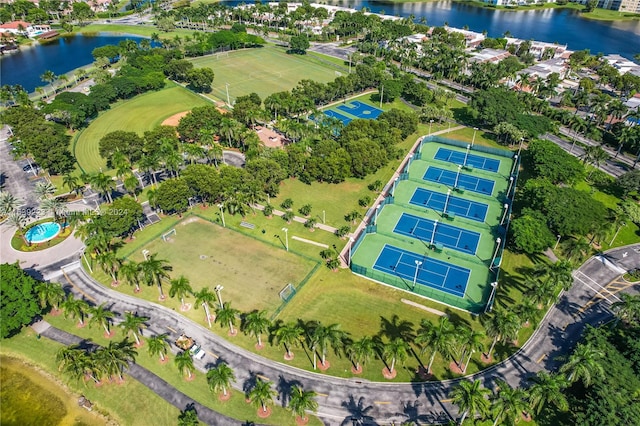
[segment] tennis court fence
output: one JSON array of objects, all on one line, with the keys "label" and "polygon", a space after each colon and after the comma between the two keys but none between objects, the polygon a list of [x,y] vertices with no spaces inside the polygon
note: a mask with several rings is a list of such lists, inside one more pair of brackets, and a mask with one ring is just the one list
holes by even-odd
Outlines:
[{"label": "tennis court fence", "polygon": [[[471,149],[471,151],[475,151],[499,156],[509,158],[513,158],[514,152],[508,150],[490,147],[479,145],[474,145]],[[436,142],[455,147],[466,149],[469,144],[466,142],[445,138],[438,136],[430,136],[424,138],[423,142],[427,143],[430,142]]]},{"label": "tennis court fence", "polygon": [[412,283],[404,279],[384,273],[352,263],[351,268],[353,273],[378,282],[383,284],[390,285],[399,289],[408,291],[429,299],[460,309],[476,314],[482,313],[486,304],[482,302],[476,302],[461,298],[452,296],[444,292],[435,290],[423,285],[417,287],[412,291]]}]

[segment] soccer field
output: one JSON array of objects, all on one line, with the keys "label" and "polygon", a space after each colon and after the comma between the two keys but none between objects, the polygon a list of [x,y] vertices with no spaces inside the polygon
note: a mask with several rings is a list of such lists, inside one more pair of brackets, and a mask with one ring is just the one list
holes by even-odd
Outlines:
[{"label": "soccer field", "polygon": [[[197,218],[190,218],[176,225],[176,234],[171,236],[168,242],[159,237],[155,238],[143,247],[151,253],[157,253],[157,258],[167,260],[174,270],[170,273],[172,280],[182,275],[189,279],[195,292],[206,286],[212,290],[217,285],[224,285],[223,300],[231,302],[232,306],[246,313],[255,309],[266,309],[272,314],[282,301],[278,294],[289,282],[296,287],[313,269],[316,263],[294,254]],[[138,262],[143,260],[143,255],[139,251],[130,257]],[[169,291],[169,284],[165,283],[165,291]]]},{"label": "soccer field", "polygon": [[108,133],[119,130],[136,132],[140,137],[144,132],[161,124],[163,120],[177,113],[189,110],[195,107],[206,105],[208,102],[197,95],[170,82],[165,89],[146,93],[129,100],[116,104],[96,118],[77,138],[74,144],[73,152],[80,167],[87,173],[94,173],[102,169],[107,171],[106,160],[99,155],[99,140]]},{"label": "soccer field", "polygon": [[284,49],[272,46],[261,47],[217,54],[191,59],[195,67],[208,67],[212,69],[215,75],[210,96],[227,101],[226,85],[228,84],[229,96],[232,103],[239,96],[247,95],[253,92],[257,93],[263,99],[270,94],[291,89],[303,78],[325,83],[336,79],[336,71],[344,72],[343,68],[309,55],[287,55]]}]

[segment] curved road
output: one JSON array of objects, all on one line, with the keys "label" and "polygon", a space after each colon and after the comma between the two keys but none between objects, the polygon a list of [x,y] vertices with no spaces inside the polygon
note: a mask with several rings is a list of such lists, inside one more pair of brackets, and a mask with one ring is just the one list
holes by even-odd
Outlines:
[{"label": "curved road", "polygon": [[[457,410],[447,399],[448,391],[458,380],[403,384],[364,381],[356,379],[343,379],[305,371],[266,359],[236,346],[200,325],[161,305],[131,297],[105,287],[97,283],[85,273],[76,254],[63,261],[37,269],[41,276],[70,285],[73,292],[95,303],[107,302],[107,307],[119,315],[126,311],[132,311],[151,318],[146,334],[169,333],[173,339],[183,332],[195,338],[209,353],[202,361],[196,361],[196,366],[203,372],[219,360],[226,362],[236,371],[238,389],[250,387],[257,375],[270,379],[279,393],[278,404],[286,405],[285,396],[292,385],[299,384],[320,394],[318,414],[327,425],[376,425],[411,420],[422,423],[444,422],[457,416]],[[528,377],[543,369],[553,370],[558,367],[557,356],[567,353],[575,344],[586,324],[598,324],[609,319],[611,314],[607,307],[617,300],[616,291],[638,291],[638,286],[632,287],[619,282],[621,273],[640,264],[640,243],[633,246],[611,250],[603,257],[593,257],[574,273],[574,285],[570,291],[562,295],[556,305],[550,310],[533,336],[519,351],[506,361],[468,378],[482,380],[486,386],[492,388],[495,378],[502,378],[514,386],[523,385]],[[298,349],[295,356],[305,356],[304,349]],[[599,294],[605,294],[605,299],[592,299]],[[609,293],[602,289],[612,282]]]}]

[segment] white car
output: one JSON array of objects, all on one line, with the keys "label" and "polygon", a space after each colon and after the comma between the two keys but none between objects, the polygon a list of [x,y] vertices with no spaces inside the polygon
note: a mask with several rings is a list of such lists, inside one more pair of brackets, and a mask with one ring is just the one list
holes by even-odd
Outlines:
[{"label": "white car", "polygon": [[202,348],[197,345],[194,344],[189,350],[193,358],[200,360],[206,355],[206,353]]}]

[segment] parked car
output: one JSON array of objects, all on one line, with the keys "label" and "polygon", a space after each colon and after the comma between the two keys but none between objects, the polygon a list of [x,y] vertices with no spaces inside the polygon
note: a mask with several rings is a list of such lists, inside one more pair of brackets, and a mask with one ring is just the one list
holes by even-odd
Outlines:
[{"label": "parked car", "polygon": [[194,358],[200,360],[206,355],[206,352],[200,347],[196,344],[194,344],[189,350]]},{"label": "parked car", "polygon": [[29,163],[23,167],[23,171],[27,172],[31,172],[32,170],[36,170],[37,172],[38,167],[39,167],[37,163]]}]

